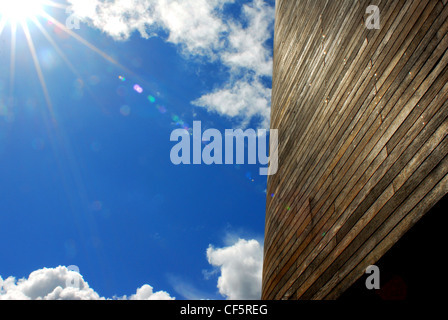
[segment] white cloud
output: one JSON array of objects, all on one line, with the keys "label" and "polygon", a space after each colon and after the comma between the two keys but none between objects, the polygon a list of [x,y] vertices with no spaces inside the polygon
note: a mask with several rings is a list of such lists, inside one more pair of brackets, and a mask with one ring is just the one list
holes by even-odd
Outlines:
[{"label": "white cloud", "polygon": [[239,239],[234,245],[217,249],[211,246],[207,249],[207,257],[210,264],[220,269],[221,274],[218,280],[218,285],[219,293],[231,300],[259,300],[261,296],[262,270],[263,260],[263,249],[261,244],[256,240],[249,240]]},{"label": "white cloud", "polygon": [[166,292],[162,291],[156,292],[154,293],[153,289],[154,288],[148,285],[145,285],[138,289],[137,288],[137,292],[128,299],[133,300],[175,300]]},{"label": "white cloud", "polygon": [[271,32],[275,13],[273,8],[269,6],[262,0],[255,0],[249,5],[243,5],[243,11],[244,19],[247,23],[247,27],[243,27],[239,22],[230,22],[229,27],[230,31],[228,36],[229,48],[222,53],[222,59],[224,64],[236,71],[242,70],[249,70],[254,72],[256,76],[272,76],[272,53],[265,44],[271,37]]},{"label": "white cloud", "polygon": [[235,0],[115,0],[111,1],[99,0],[68,0],[71,5],[70,9],[77,17],[104,32],[117,40],[127,40],[135,30],[143,37],[157,36],[162,29],[168,32],[167,41],[184,47],[192,54],[209,54],[219,47],[222,34],[227,31],[227,27],[219,15],[219,11],[225,3],[230,3]]},{"label": "white cloud", "polygon": [[269,102],[271,97],[271,89],[265,87],[257,80],[251,82],[242,80],[231,84],[231,86],[216,90],[216,91],[205,95],[195,101],[191,102],[195,105],[206,108],[209,112],[216,112],[221,115],[240,118],[244,127],[247,125],[248,120],[257,115],[259,115],[264,121],[261,127],[267,127],[268,125],[267,119],[270,117],[270,106]]},{"label": "white cloud", "polygon": [[116,0],[112,1],[96,0],[68,0],[71,5],[68,9],[78,18],[90,24],[94,27],[99,29],[117,40],[125,40],[129,38],[134,31],[139,31],[142,37],[147,38],[151,35],[147,31],[155,22],[153,18],[154,4],[154,0]]},{"label": "white cloud", "polygon": [[220,58],[223,64],[230,68],[230,78],[227,84],[211,93],[206,94],[191,103],[197,106],[203,107],[212,112],[216,112],[220,115],[239,118],[242,126],[246,127],[251,119],[256,116],[261,118],[260,128],[269,128],[271,96],[271,89],[261,83],[261,78],[272,75],[272,52],[267,48],[266,43],[271,37],[271,30],[274,19],[274,9],[266,4],[263,0],[254,0],[251,4],[243,6],[243,17],[248,26],[244,27],[238,22],[229,22],[229,31],[227,39],[228,46],[220,52]]},{"label": "white cloud", "polygon": [[[11,277],[4,279],[0,275],[0,300],[133,300],[176,300],[170,294],[164,291],[155,292],[152,286],[146,284],[136,290],[136,293],[129,296],[115,296],[111,298],[102,297],[85,281],[82,275],[63,266],[53,268],[45,268],[34,271],[26,278],[18,279]],[[207,273],[209,280],[214,274],[219,274],[217,286],[221,295],[230,300],[259,300],[261,296],[261,291],[263,256],[263,247],[259,241],[229,238],[233,244],[223,248],[215,248],[210,245],[206,252],[208,262],[217,269]],[[186,298],[195,300],[206,299],[208,294],[199,290],[192,285],[178,277],[171,276],[170,281],[177,292]]]},{"label": "white cloud", "polygon": [[[261,85],[260,79],[272,75],[272,50],[267,47],[267,41],[271,38],[275,12],[264,0],[255,0],[242,6],[241,16],[236,20],[225,13],[226,4],[234,3],[234,0],[91,0],[68,0],[75,15],[114,38],[118,40],[127,40],[133,32],[139,32],[142,37],[159,36],[163,31],[167,33],[166,41],[178,45],[185,56],[205,57],[207,61],[218,61],[229,70],[229,77],[223,87],[213,93],[203,95],[195,101],[196,105],[229,117],[244,117],[246,125],[255,115],[262,117],[262,127],[268,127],[270,112],[270,88]],[[230,95],[231,100],[225,100],[221,98]],[[238,99],[238,93],[245,94]],[[253,93],[251,98],[247,93]],[[248,86],[255,86],[251,90]]]},{"label": "white cloud", "polygon": [[228,30],[228,27],[220,15],[219,10],[223,8],[224,4],[233,2],[233,0],[185,0],[181,1],[171,0],[157,0],[155,13],[157,17],[157,23],[170,33],[167,41],[179,45],[185,49],[187,53],[194,55],[207,55],[211,58],[214,58],[214,52],[222,48],[223,44],[222,39],[224,35]]},{"label": "white cloud", "polygon": [[[66,267],[60,266],[56,268],[46,268],[34,271],[26,278],[17,280],[13,277],[9,277],[4,280],[0,277],[0,300],[106,300],[93,290],[80,274],[73,271],[69,271]],[[137,292],[128,299],[132,300],[174,300],[168,293],[161,291],[155,293],[150,285],[145,285],[135,291]],[[125,295],[122,299],[127,299]]]}]

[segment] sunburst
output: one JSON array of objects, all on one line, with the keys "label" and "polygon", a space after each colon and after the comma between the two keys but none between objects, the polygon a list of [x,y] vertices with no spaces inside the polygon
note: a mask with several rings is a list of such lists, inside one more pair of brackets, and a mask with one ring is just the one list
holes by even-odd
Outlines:
[{"label": "sunburst", "polygon": [[[68,167],[74,179],[83,203],[88,203],[85,194],[85,188],[69,141],[64,133],[64,129],[58,123],[51,97],[51,87],[47,86],[44,73],[37,53],[41,43],[32,37],[35,31],[40,31],[48,42],[78,79],[82,79],[77,66],[69,60],[67,56],[48,31],[48,26],[55,27],[77,41],[85,47],[94,52],[126,73],[139,77],[134,73],[78,34],[64,23],[60,22],[49,13],[51,9],[59,9],[67,12],[68,5],[49,0],[0,0],[0,35],[2,37],[7,25],[11,31],[10,54],[10,84],[9,91],[11,107],[14,105],[14,87],[16,70],[16,57],[19,39],[26,41],[35,70],[44,96],[50,119],[43,117],[44,123],[59,166],[60,174],[65,177],[62,161],[62,154],[68,163]],[[89,221],[92,234],[96,233],[94,223]],[[25,38],[20,38],[16,36],[21,29]],[[6,67],[0,63],[0,68]]]},{"label": "sunburst", "polygon": [[71,71],[75,73],[78,78],[81,78],[76,69],[51,37],[39,20],[39,18],[43,19],[56,26],[61,30],[78,41],[80,43],[101,56],[101,57],[125,71],[134,74],[130,70],[120,64],[114,59],[70,29],[65,24],[58,21],[47,12],[49,8],[54,8],[66,10],[68,6],[51,0],[0,0],[0,37],[2,34],[6,25],[10,24],[11,35],[10,94],[12,95],[14,88],[16,44],[16,34],[19,27],[23,30],[31,55],[46,102],[46,103],[54,122],[54,113],[49,91],[46,84],[44,75],[42,71],[38,57],[36,53],[36,48],[30,30],[29,23],[34,24],[44,35],[49,42],[54,48],[56,52],[60,55]]}]

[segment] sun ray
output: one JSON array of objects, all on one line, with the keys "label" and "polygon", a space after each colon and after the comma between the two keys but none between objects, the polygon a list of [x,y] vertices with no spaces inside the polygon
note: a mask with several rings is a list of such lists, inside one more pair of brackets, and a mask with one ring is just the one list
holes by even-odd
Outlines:
[{"label": "sun ray", "polygon": [[[56,121],[52,103],[36,49],[27,21],[31,21],[36,25],[62,58],[75,75],[79,75],[79,71],[75,68],[44,27],[37,19],[38,16],[45,18],[74,38],[92,50],[100,55],[105,59],[126,71],[129,70],[118,63],[112,58],[78,35],[72,32],[59,22],[48,14],[43,9],[36,14],[25,16],[20,15],[20,12],[12,11],[9,18],[0,18],[0,35],[6,23],[12,24],[17,21],[23,30],[34,64],[38,77],[46,102],[49,111],[45,113],[45,108],[40,108],[46,128],[48,132],[48,137],[53,147],[52,149],[55,155],[58,168],[66,189],[70,204],[72,206],[76,222],[83,223],[87,222],[90,231],[90,235],[86,234],[85,237],[98,238],[98,233],[96,222],[91,215],[86,215],[86,221],[82,220],[77,217],[81,215],[75,214],[80,210],[74,204],[80,200],[85,207],[89,204],[89,200],[86,187],[78,164],[76,155],[70,145],[70,140],[64,132],[64,127],[60,126]],[[61,8],[67,8],[52,1],[35,0],[45,5]],[[15,56],[16,48],[15,42],[10,54]],[[16,0],[11,0],[7,3],[13,3],[15,7],[14,9],[18,8]],[[73,184],[76,186],[77,194],[73,194]],[[14,64],[9,67],[13,70],[16,58],[14,58]],[[98,248],[97,255],[102,253]],[[88,90],[94,96],[90,89]]]},{"label": "sun ray", "polygon": [[[82,75],[79,72],[70,61],[66,55],[60,48],[51,36],[47,31],[37,19],[32,19],[32,20],[45,37],[64,61],[69,68],[76,77],[80,79],[83,79]],[[88,86],[87,90],[92,98],[98,103],[98,100],[94,95],[92,91]]]},{"label": "sun ray", "polygon": [[82,37],[66,27],[65,25],[61,23],[46,12],[42,12],[42,17],[49,21],[65,32],[72,37],[82,44],[101,56],[106,60],[113,64],[119,68],[123,71],[131,75],[136,78],[143,83],[147,82],[137,74],[128,68],[121,64],[113,58],[86,40]]},{"label": "sun ray", "polygon": [[59,3],[49,0],[48,0],[44,2],[43,5],[48,6],[49,6],[61,9],[65,9],[69,7],[68,5],[63,4]]},{"label": "sun ray", "polygon": [[45,11],[42,11],[40,15],[45,19],[53,24],[85,46],[96,53],[102,57],[107,61],[108,61],[119,68],[123,71],[139,80],[142,83],[146,83],[146,80],[142,78],[142,77],[125,66],[121,64],[113,58],[95,46],[85,39],[68,28]]},{"label": "sun ray", "polygon": [[72,72],[78,77],[81,77],[79,72],[69,60],[65,54],[60,48],[54,40],[47,31],[38,20],[34,18],[32,21],[38,28],[40,30],[47,40],[53,47],[59,55],[64,61]]},{"label": "sun ray", "polygon": [[106,60],[119,67],[125,71],[130,72],[131,72],[129,69],[122,65],[110,56],[80,36],[69,29],[64,25],[47,13],[43,11],[42,16],[54,24],[62,30],[87,47],[101,56]]},{"label": "sun ray", "polygon": [[5,18],[2,18],[0,21],[0,35],[1,35],[3,31],[7,21]]},{"label": "sun ray", "polygon": [[[9,19],[10,24],[12,25],[19,22],[24,32],[29,48],[31,52],[34,64],[46,101],[50,114],[54,119],[54,111],[53,106],[46,83],[36,51],[26,20],[32,21],[39,29],[61,57],[70,69],[78,78],[82,79],[77,70],[45,29],[43,25],[38,21],[37,16],[39,16],[45,19],[91,50],[99,55],[104,59],[119,68],[126,73],[135,77],[143,83],[146,81],[126,67],[85,39],[68,28],[45,11],[42,9],[40,10],[36,10],[36,14],[25,19],[17,20],[13,19]],[[11,65],[10,69],[11,75],[11,94],[13,90],[13,84],[15,76],[15,37],[11,49]],[[50,0],[39,0],[39,3],[43,6],[50,6],[58,8],[67,8],[67,5],[62,5]],[[5,24],[8,20],[5,16],[0,22],[0,34]],[[93,92],[88,90],[91,96],[94,97]]]},{"label": "sun ray", "polygon": [[13,97],[14,89],[15,78],[16,52],[16,37],[17,25],[14,21],[12,24],[11,22],[11,38],[10,59],[10,97]]},{"label": "sun ray", "polygon": [[49,94],[45,80],[43,74],[36,52],[34,44],[32,40],[28,26],[26,23],[22,23],[22,28],[25,34],[27,41],[32,57],[37,74],[41,85],[50,114],[53,122],[55,122],[55,119],[53,107]]},{"label": "sun ray", "polygon": [[[70,172],[78,191],[78,196],[84,204],[88,204],[88,199],[84,181],[83,180],[81,173],[70,143],[65,134],[63,128],[59,127],[54,143],[59,143],[58,144],[63,152],[64,156],[68,163],[68,168]],[[32,20],[45,37],[54,48],[71,70],[78,78],[82,79],[83,78],[54,40],[37,19],[32,19]],[[98,233],[97,227],[95,221],[88,215],[88,224],[91,235],[97,235]],[[48,15],[47,19],[65,31],[70,31],[57,21]],[[67,32],[73,36],[77,36],[75,38],[85,44],[84,42],[88,43],[88,44],[93,47],[92,45],[80,37],[73,33]],[[40,69],[39,63],[37,57],[35,60],[37,64],[36,69]],[[96,100],[97,100],[90,89],[88,89],[90,95]],[[100,50],[95,48],[97,50],[93,50],[103,55]],[[114,62],[113,60],[106,59],[109,61]],[[61,169],[62,171],[62,164],[60,164]],[[43,74],[41,71],[37,73]],[[71,198],[74,195],[70,194]],[[49,16],[52,20],[48,19]],[[116,65],[120,66],[117,62]],[[68,186],[66,190],[69,190]],[[49,100],[48,93],[47,95]]]}]

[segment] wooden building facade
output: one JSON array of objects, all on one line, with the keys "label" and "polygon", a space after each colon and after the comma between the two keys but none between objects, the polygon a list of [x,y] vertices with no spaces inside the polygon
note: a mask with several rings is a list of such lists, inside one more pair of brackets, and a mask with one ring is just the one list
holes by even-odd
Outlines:
[{"label": "wooden building facade", "polygon": [[[268,178],[268,189],[262,299],[337,299],[364,274],[367,267],[375,263],[448,192],[448,0],[277,0],[274,48],[274,66],[271,128],[279,130],[279,173]],[[371,15],[366,8],[372,5],[379,7],[379,29],[367,28]]]}]

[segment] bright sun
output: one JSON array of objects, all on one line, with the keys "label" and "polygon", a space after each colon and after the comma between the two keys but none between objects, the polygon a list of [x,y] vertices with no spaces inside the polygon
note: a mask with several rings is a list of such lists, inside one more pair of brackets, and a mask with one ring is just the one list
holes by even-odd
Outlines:
[{"label": "bright sun", "polygon": [[0,20],[4,19],[11,22],[22,22],[28,19],[33,18],[37,16],[42,12],[44,3],[47,1],[43,0],[0,0]]},{"label": "bright sun", "polygon": [[[10,25],[11,42],[10,77],[11,89],[14,85],[14,80],[16,56],[16,34],[18,29],[22,30],[29,48],[34,64],[47,104],[48,108],[53,118],[53,109],[51,100],[42,70],[28,22],[33,26],[40,30],[61,57],[75,74],[79,79],[81,77],[75,68],[55,41],[48,32],[46,27],[52,28],[52,26],[72,37],[82,44],[98,54],[108,61],[119,67],[126,72],[131,73],[131,71],[121,65],[111,57],[77,34],[67,27],[67,24],[63,24],[46,12],[47,9],[57,9],[66,10],[71,7],[66,3],[60,3],[59,1],[47,0],[0,0],[0,40],[7,25]],[[48,22],[43,25],[38,17]],[[0,46],[0,51],[4,48]],[[83,0],[86,2],[90,0]],[[1,70],[3,71],[3,64]]]}]

